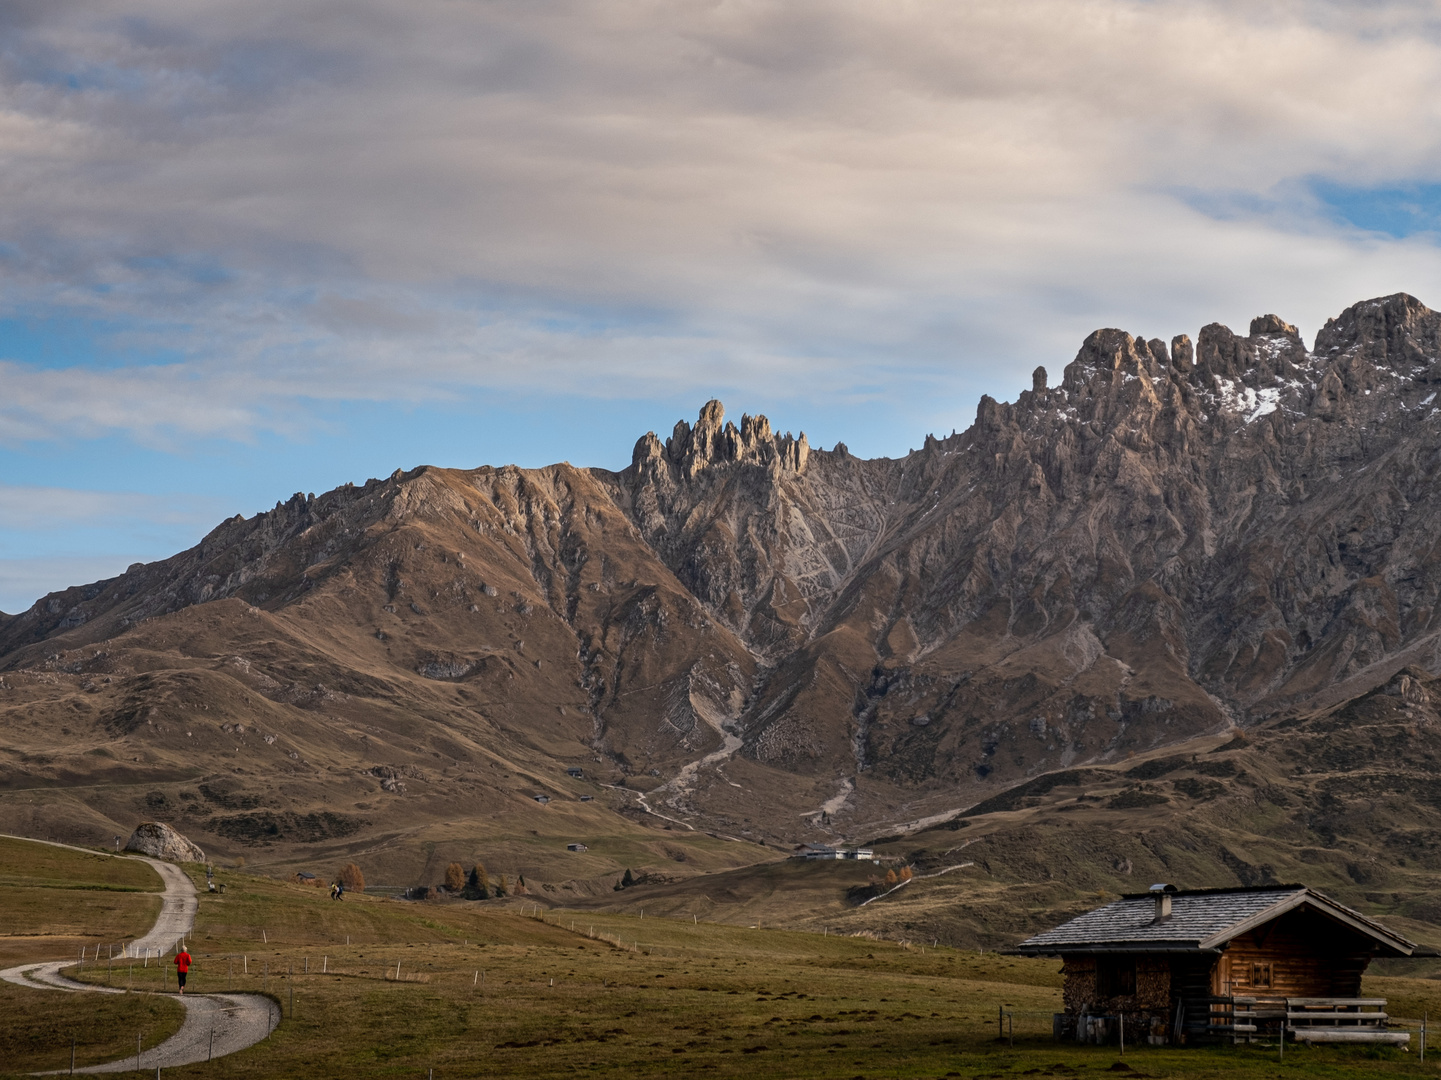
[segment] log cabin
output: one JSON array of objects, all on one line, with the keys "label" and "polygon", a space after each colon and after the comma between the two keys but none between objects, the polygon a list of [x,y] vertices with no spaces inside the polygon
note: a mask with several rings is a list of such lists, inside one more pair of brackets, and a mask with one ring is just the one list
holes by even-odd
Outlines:
[{"label": "log cabin", "polygon": [[1021,943],[1012,952],[1030,956],[1058,956],[1062,960],[1064,1012],[1055,1015],[1055,1037],[1090,1042],[1115,1042],[1122,1030],[1129,1041],[1157,1044],[1247,1040],[1265,1034],[1309,1041],[1404,1043],[1410,1035],[1386,1030],[1385,1001],[1361,998],[1361,979],[1372,958],[1418,956],[1418,946],[1363,915],[1303,885],[1289,885],[1180,891],[1163,883],[1098,908]]}]

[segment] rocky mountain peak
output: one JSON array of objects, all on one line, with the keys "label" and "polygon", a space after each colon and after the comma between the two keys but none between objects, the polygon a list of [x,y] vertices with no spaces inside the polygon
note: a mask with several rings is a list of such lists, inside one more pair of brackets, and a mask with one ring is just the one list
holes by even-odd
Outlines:
[{"label": "rocky mountain peak", "polygon": [[1317,336],[1314,354],[1329,361],[1347,355],[1411,375],[1416,368],[1430,369],[1441,352],[1441,316],[1408,294],[1399,293],[1352,305],[1334,319],[1329,319]]},{"label": "rocky mountain peak", "polygon": [[663,447],[654,432],[649,432],[636,443],[632,458],[632,469],[653,475],[662,463],[678,478],[691,481],[703,470],[714,465],[751,464],[796,474],[805,472],[811,450],[804,432],[798,437],[773,434],[768,417],[743,415],[740,427],[724,420],[724,405],[714,398],[703,406],[694,427],[683,419],[678,421]]}]

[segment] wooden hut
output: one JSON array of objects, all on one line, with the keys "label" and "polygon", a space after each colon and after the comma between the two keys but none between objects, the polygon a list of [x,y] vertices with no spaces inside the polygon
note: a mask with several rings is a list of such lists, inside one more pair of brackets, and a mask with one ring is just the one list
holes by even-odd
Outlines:
[{"label": "wooden hut", "polygon": [[1386,1030],[1385,1001],[1360,998],[1362,975],[1373,958],[1416,956],[1418,946],[1357,912],[1305,886],[1292,885],[1181,891],[1169,885],[1155,885],[1146,893],[1129,895],[1020,943],[1014,953],[1062,958],[1064,1012],[1055,1016],[1056,1038],[1114,1043],[1124,1027],[1127,1039],[1158,1044],[1236,1039],[1289,1032],[1295,1040],[1404,1043],[1410,1035]]}]

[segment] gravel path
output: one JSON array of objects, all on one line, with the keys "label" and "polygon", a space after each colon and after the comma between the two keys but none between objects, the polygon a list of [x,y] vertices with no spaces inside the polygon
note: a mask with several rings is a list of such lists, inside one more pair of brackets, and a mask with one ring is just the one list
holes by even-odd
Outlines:
[{"label": "gravel path", "polygon": [[[205,1061],[247,1048],[266,1038],[281,1021],[280,1007],[270,998],[257,994],[229,993],[178,996],[187,1013],[181,1027],[173,1037],[141,1054],[138,1066],[134,1055],[113,1062],[75,1070],[79,1073],[104,1073],[172,1067]],[[193,884],[180,868],[169,862],[133,855],[159,872],[165,886],[161,911],[153,928],[144,936],[125,945],[125,956],[138,957],[147,954],[164,959],[192,931],[199,902]],[[93,986],[61,976],[60,969],[75,962],[68,959],[39,964],[26,964],[0,971],[0,980],[32,988],[73,992],[126,993],[123,989]],[[34,840],[63,848],[70,845]],[[92,854],[90,849],[72,848]]]}]

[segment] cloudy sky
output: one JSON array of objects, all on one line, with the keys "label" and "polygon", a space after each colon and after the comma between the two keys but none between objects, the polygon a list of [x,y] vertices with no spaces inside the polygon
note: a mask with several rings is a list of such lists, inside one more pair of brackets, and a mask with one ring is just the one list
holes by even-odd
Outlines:
[{"label": "cloudy sky", "polygon": [[192,544],[222,517],[421,463],[624,466],[637,436],[693,415],[708,397],[863,455],[895,455],[971,422],[980,393],[1011,400],[1039,362],[1057,376],[1087,331],[1105,325],[1162,337],[1276,311],[1307,335],[1351,302],[1403,290],[1441,306],[1441,11],[1431,2],[1080,0],[344,0],[6,0],[0,21],[0,611],[21,611],[47,590],[109,575]]}]

